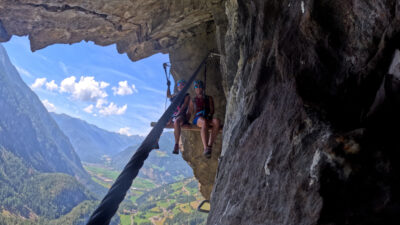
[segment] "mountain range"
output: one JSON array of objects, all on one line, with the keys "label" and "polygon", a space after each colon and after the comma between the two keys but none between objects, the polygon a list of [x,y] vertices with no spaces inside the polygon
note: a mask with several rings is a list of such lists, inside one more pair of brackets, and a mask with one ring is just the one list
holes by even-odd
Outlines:
[{"label": "mountain range", "polygon": [[134,145],[141,143],[144,138],[142,136],[136,135],[128,136],[113,132],[107,131],[80,119],[69,116],[65,114],[50,113],[61,129],[68,137],[76,152],[82,161],[93,163],[102,163],[105,157],[115,155],[128,147]]},{"label": "mountain range", "polygon": [[[64,114],[50,113],[61,129],[68,137],[81,160],[88,163],[94,163],[107,165],[117,170],[122,170],[145,138],[137,135],[127,136],[105,130],[80,119]],[[185,161],[178,156],[171,153],[174,145],[174,133],[167,131],[162,134],[159,141],[159,149],[156,149],[152,152],[139,173],[139,177],[150,179],[159,184],[169,183],[193,176],[192,170]]]},{"label": "mountain range", "polygon": [[[163,132],[159,140],[159,149],[154,149],[150,154],[149,158],[145,162],[143,167],[139,173],[139,177],[146,178],[153,180],[160,184],[166,183],[170,183],[175,182],[184,178],[193,177],[193,172],[189,165],[181,158],[181,156],[172,154],[172,150],[175,143],[174,138],[174,134],[171,132]],[[118,170],[122,170],[132,156],[140,145],[138,144],[133,146],[129,147],[123,151],[112,157],[111,162],[112,167]]]}]

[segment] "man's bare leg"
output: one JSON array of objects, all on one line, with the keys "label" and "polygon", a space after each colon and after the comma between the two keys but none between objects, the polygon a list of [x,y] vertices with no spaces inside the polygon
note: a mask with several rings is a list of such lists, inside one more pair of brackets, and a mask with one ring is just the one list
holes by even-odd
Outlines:
[{"label": "man's bare leg", "polygon": [[219,132],[220,125],[220,121],[221,120],[213,118],[215,119],[212,119],[211,123],[213,127],[212,126],[212,131],[209,139],[208,146],[212,146],[215,140],[215,139]]},{"label": "man's bare leg", "polygon": [[200,117],[197,121],[197,126],[201,128],[201,137],[204,149],[208,148],[207,147],[208,133],[208,124],[207,124],[205,119],[202,117]]},{"label": "man's bare leg", "polygon": [[175,144],[178,144],[179,142],[180,135],[181,131],[181,125],[183,121],[182,117],[179,117],[175,120],[174,125],[174,132],[175,140]]},{"label": "man's bare leg", "polygon": [[183,118],[181,116],[177,118],[174,123],[174,132],[175,140],[175,144],[173,152],[173,154],[179,154],[179,141],[181,130],[181,126],[183,122]]}]

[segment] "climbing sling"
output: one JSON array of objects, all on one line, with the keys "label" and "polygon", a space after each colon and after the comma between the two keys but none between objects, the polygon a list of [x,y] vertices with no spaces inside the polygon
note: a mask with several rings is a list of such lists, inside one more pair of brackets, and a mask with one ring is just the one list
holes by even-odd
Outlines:
[{"label": "climbing sling", "polygon": [[188,85],[185,85],[168,108],[161,117],[155,126],[150,132],[122,171],[101,202],[97,209],[92,214],[87,223],[87,225],[108,225],[111,219],[116,212],[120,204],[123,200],[127,192],[131,186],[134,179],[137,176],[140,169],[149,155],[154,145],[160,137],[163,130],[178,105],[183,99],[192,83],[209,56],[209,53],[208,53],[188,81]]}]

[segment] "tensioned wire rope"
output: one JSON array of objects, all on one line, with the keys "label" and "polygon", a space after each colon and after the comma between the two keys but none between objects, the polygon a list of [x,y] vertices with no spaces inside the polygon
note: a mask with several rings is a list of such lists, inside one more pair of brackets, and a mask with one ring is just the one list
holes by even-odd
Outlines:
[{"label": "tensioned wire rope", "polygon": [[157,142],[161,135],[163,130],[168,122],[174,111],[184,98],[186,93],[209,56],[208,52],[188,81],[189,85],[185,85],[168,108],[160,118],[157,123],[150,132],[135,153],[131,158],[105,196],[97,208],[92,214],[87,223],[87,225],[108,225],[116,212],[120,204],[125,197],[127,192],[131,186],[133,181],[138,174],[145,161],[148,157],[154,146]]}]

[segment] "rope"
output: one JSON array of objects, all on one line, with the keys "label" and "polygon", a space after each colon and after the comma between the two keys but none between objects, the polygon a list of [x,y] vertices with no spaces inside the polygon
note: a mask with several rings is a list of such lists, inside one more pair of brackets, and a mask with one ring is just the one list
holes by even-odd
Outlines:
[{"label": "rope", "polygon": [[208,53],[190,78],[188,82],[189,85],[185,85],[168,108],[160,118],[157,123],[147,136],[130,160],[124,168],[101,202],[97,209],[92,214],[87,223],[87,225],[108,225],[111,219],[116,212],[120,204],[123,200],[127,192],[131,186],[134,179],[136,177],[152,149],[154,145],[160,137],[163,130],[175,110],[179,104],[184,98],[186,93],[202,67],[209,55]]},{"label": "rope", "polygon": [[[164,69],[167,82],[168,85],[168,83],[170,84],[171,71],[170,69],[168,74],[167,71],[168,64],[167,63],[163,63],[163,67]],[[167,94],[165,100],[165,105],[164,110],[166,110],[167,106],[167,98],[168,100]],[[169,87],[167,84],[168,88],[169,90]]]}]

